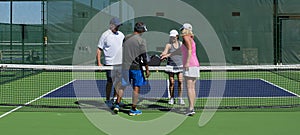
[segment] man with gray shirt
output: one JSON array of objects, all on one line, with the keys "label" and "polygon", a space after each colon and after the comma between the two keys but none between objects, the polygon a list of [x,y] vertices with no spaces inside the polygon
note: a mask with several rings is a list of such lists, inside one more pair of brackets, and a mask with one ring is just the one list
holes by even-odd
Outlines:
[{"label": "man with gray shirt", "polygon": [[143,113],[141,111],[137,109],[138,98],[140,89],[140,87],[146,84],[146,81],[144,75],[143,69],[142,67],[144,66],[146,70],[146,75],[147,79],[150,75],[150,73],[148,67],[146,52],[146,41],[141,37],[142,33],[146,32],[147,31],[146,26],[143,22],[139,22],[135,24],[135,25],[133,34],[127,35],[124,40],[123,45],[123,53],[122,74],[122,84],[121,89],[117,91],[117,96],[118,96],[117,100],[115,104],[114,111],[116,113],[118,113],[119,109],[119,104],[122,98],[124,89],[131,84],[133,88],[132,105],[132,106],[129,112],[129,115],[139,115]]}]

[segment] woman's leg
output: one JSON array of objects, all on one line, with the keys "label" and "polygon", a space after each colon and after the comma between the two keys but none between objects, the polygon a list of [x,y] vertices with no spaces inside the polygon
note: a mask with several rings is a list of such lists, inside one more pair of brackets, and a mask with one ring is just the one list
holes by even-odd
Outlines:
[{"label": "woman's leg", "polygon": [[174,77],[174,73],[169,73],[169,87],[170,97],[173,98],[174,98],[174,84],[175,82]]},{"label": "woman's leg", "polygon": [[182,95],[183,91],[182,93],[183,87],[183,73],[177,73],[178,85],[178,104],[181,105],[185,105],[185,103],[182,97],[183,97],[183,93]]},{"label": "woman's leg", "polygon": [[182,84],[183,80],[183,73],[179,73],[177,74],[178,82],[178,97],[182,97],[182,96],[183,82]]},{"label": "woman's leg", "polygon": [[169,73],[169,86],[170,98],[168,104],[172,104],[170,105],[174,104],[174,82],[175,84],[174,77],[174,73]]},{"label": "woman's leg", "polygon": [[195,86],[196,82],[196,78],[190,77],[185,77],[187,88],[189,104],[189,110],[194,110],[195,101],[196,97]]}]

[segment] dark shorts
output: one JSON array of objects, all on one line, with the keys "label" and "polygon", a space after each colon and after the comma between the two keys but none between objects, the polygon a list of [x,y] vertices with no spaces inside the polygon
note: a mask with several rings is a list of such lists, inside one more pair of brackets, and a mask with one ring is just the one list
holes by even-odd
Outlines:
[{"label": "dark shorts", "polygon": [[113,83],[112,82],[112,70],[106,70],[106,74],[107,82]]},{"label": "dark shorts", "polygon": [[120,82],[121,80],[121,66],[117,65],[118,66],[113,66],[113,69],[111,70],[106,70],[106,74],[107,82],[111,83],[115,83],[113,84]]}]

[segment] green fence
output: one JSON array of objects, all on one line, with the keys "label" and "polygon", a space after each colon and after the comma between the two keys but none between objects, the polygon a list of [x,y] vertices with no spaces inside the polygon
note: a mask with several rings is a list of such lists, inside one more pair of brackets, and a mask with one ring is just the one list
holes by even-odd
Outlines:
[{"label": "green fence", "polygon": [[[43,42],[43,32],[42,25],[38,25],[18,24],[0,24],[0,62],[3,63],[33,63],[42,64],[45,55],[43,49],[44,49]],[[10,33],[10,29],[12,30]]]},{"label": "green fence", "polygon": [[[161,38],[159,35],[155,42],[147,42],[149,51],[160,53],[168,39],[167,34],[171,29],[180,27],[180,23],[164,17],[168,14],[161,11],[154,11],[150,16],[134,17],[139,7],[132,7],[129,0],[47,0],[43,9],[45,25],[24,25],[12,24],[12,40],[10,40],[11,24],[1,24],[0,35],[1,50],[22,50],[20,53],[26,55],[22,60],[14,61],[14,56],[1,56],[10,58],[0,61],[3,63],[43,63],[43,61],[48,64],[77,64],[81,62],[74,63],[73,55],[84,54],[89,64],[93,64],[95,60],[95,56],[98,39],[101,35],[108,27],[109,18],[116,16],[125,21],[121,29],[125,35],[132,32],[134,22],[141,21],[146,22],[149,32],[156,32],[163,35]],[[276,64],[300,64],[300,48],[299,43],[300,19],[300,1],[296,0],[200,0],[182,0],[187,4],[199,11],[209,22],[213,27],[220,39],[225,56],[226,63],[230,65],[253,65]],[[209,65],[210,61],[208,58],[209,53],[204,48],[208,44],[202,44],[200,39],[195,39],[198,46],[197,52],[199,59],[203,65]],[[77,42],[81,35],[89,35],[85,42]],[[47,45],[43,47],[44,42],[43,34],[47,35]],[[98,24],[91,24],[94,19],[99,19]],[[200,31],[194,31],[200,36],[206,33]],[[27,54],[31,51],[32,55],[27,61]],[[87,26],[91,26],[90,30],[84,31]],[[183,12],[180,8],[176,12]],[[144,38],[149,38],[145,33]],[[165,8],[171,8],[167,4]],[[114,6],[118,8],[110,8]]]}]

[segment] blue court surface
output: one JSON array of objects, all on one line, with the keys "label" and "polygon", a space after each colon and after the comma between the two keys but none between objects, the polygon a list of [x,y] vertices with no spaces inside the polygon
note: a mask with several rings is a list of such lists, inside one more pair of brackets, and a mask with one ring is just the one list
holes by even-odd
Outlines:
[{"label": "blue court surface", "polygon": [[[291,92],[266,81],[259,79],[240,79],[238,80],[198,80],[196,83],[196,90],[197,96],[202,98],[211,97],[226,97],[230,98],[257,97],[293,97],[298,96]],[[75,80],[58,88],[53,92],[43,97],[51,98],[68,97],[105,97],[106,80]],[[141,86],[140,96],[143,97],[153,98],[168,97],[168,87],[167,80],[148,80],[148,84],[142,87]],[[131,97],[132,93],[132,89],[130,85],[125,90],[124,97]],[[183,90],[183,96],[186,97],[187,93],[185,87]],[[175,83],[175,98],[177,95],[177,88]]]}]

